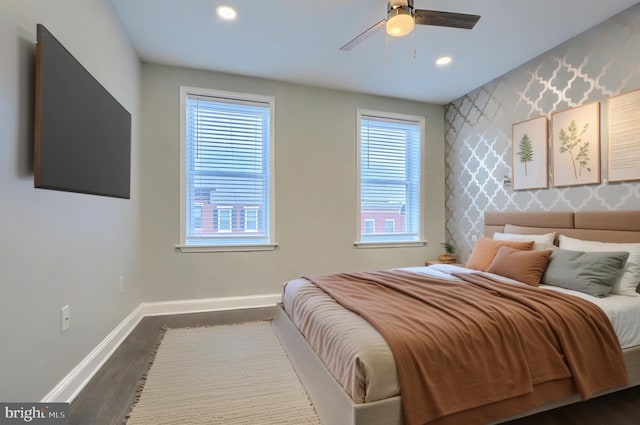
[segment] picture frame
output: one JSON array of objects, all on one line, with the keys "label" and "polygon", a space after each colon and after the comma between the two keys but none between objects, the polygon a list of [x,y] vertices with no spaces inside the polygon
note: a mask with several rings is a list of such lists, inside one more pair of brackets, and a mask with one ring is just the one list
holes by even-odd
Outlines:
[{"label": "picture frame", "polygon": [[548,188],[548,121],[546,116],[543,115],[538,117],[512,124],[512,186],[513,190],[522,190]]},{"label": "picture frame", "polygon": [[635,180],[640,180],[640,88],[608,98],[608,131],[607,180],[611,182],[619,182]]},{"label": "picture frame", "polygon": [[594,102],[580,106],[553,113],[551,117],[552,137],[552,175],[554,187],[594,184],[599,184],[601,180],[600,157],[600,102]]}]

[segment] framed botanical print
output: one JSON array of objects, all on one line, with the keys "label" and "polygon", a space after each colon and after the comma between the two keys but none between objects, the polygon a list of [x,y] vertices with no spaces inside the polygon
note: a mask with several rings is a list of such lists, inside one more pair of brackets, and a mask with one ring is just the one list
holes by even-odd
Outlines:
[{"label": "framed botanical print", "polygon": [[553,187],[589,184],[599,184],[601,180],[600,173],[600,102],[595,102],[585,105],[553,113],[551,118],[552,136],[552,165]]},{"label": "framed botanical print", "polygon": [[514,190],[536,189],[548,187],[548,128],[546,115],[520,122],[512,125],[512,171],[513,177],[512,186]]}]

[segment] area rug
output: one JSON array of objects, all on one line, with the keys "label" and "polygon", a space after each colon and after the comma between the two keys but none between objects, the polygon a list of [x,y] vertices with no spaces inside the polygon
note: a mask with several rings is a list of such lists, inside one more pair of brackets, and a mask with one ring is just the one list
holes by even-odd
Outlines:
[{"label": "area rug", "polygon": [[277,424],[288,425],[321,425],[307,395],[271,327],[270,322],[253,322],[244,324],[167,330],[159,346],[151,367],[139,388],[139,398],[126,421],[126,425],[196,425],[200,424],[259,425]]}]

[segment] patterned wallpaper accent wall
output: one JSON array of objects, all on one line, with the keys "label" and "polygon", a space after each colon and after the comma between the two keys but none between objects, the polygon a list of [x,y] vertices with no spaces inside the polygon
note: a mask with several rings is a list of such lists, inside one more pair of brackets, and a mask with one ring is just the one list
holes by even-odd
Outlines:
[{"label": "patterned wallpaper accent wall", "polygon": [[[509,211],[623,210],[640,209],[640,181],[617,183],[607,183],[607,98],[640,87],[640,3],[447,105],[445,115],[445,134],[447,238],[456,245],[459,260],[466,260],[474,244],[473,237],[483,232],[483,215],[486,210]],[[511,140],[512,124],[542,115],[549,117],[549,131],[551,113],[599,100],[601,109],[601,184],[553,188],[551,175],[548,189],[515,191],[503,185],[504,176],[511,176],[512,159]]]}]

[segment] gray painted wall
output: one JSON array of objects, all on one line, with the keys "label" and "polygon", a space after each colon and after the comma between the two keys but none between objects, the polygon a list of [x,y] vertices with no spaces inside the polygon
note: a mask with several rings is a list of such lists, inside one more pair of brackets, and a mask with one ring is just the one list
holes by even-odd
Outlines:
[{"label": "gray painted wall", "polygon": [[[444,240],[444,107],[395,99],[328,90],[231,75],[144,63],[142,69],[142,142],[141,183],[142,213],[142,268],[148,301],[251,295],[279,292],[282,282],[303,274],[419,265],[440,252],[439,243]],[[276,100],[275,117],[276,240],[280,246],[276,251],[231,253],[182,253],[173,248],[179,241],[179,85],[274,96]],[[356,221],[355,164],[356,108],[426,116],[427,171],[426,236],[431,243],[428,247],[409,248],[357,249],[353,247]]]},{"label": "gray painted wall", "polygon": [[[137,283],[137,262],[139,246],[138,133],[139,82],[140,64],[108,0],[3,0],[0,4],[0,153],[0,375],[0,401],[39,401],[117,326],[142,300]],[[38,189],[33,188],[33,95],[36,23],[43,23],[101,83],[132,113],[133,140],[132,197],[127,200]],[[73,325],[64,335],[60,331],[60,307],[70,304]],[[119,275],[125,276],[126,290],[119,294]]]},{"label": "gray painted wall", "polygon": [[[535,210],[539,211],[560,210],[623,210],[640,209],[640,181],[621,183],[608,183],[606,164],[608,140],[607,121],[607,98],[640,87],[640,3],[612,18],[447,105],[445,114],[446,140],[447,235],[459,248],[462,259],[466,259],[473,245],[472,236],[482,232],[484,210]],[[601,102],[601,184],[555,188],[550,185],[549,189],[516,191],[503,186],[503,176],[511,176],[512,159],[511,138],[512,124],[542,115],[550,118],[552,113],[595,101]]]}]

